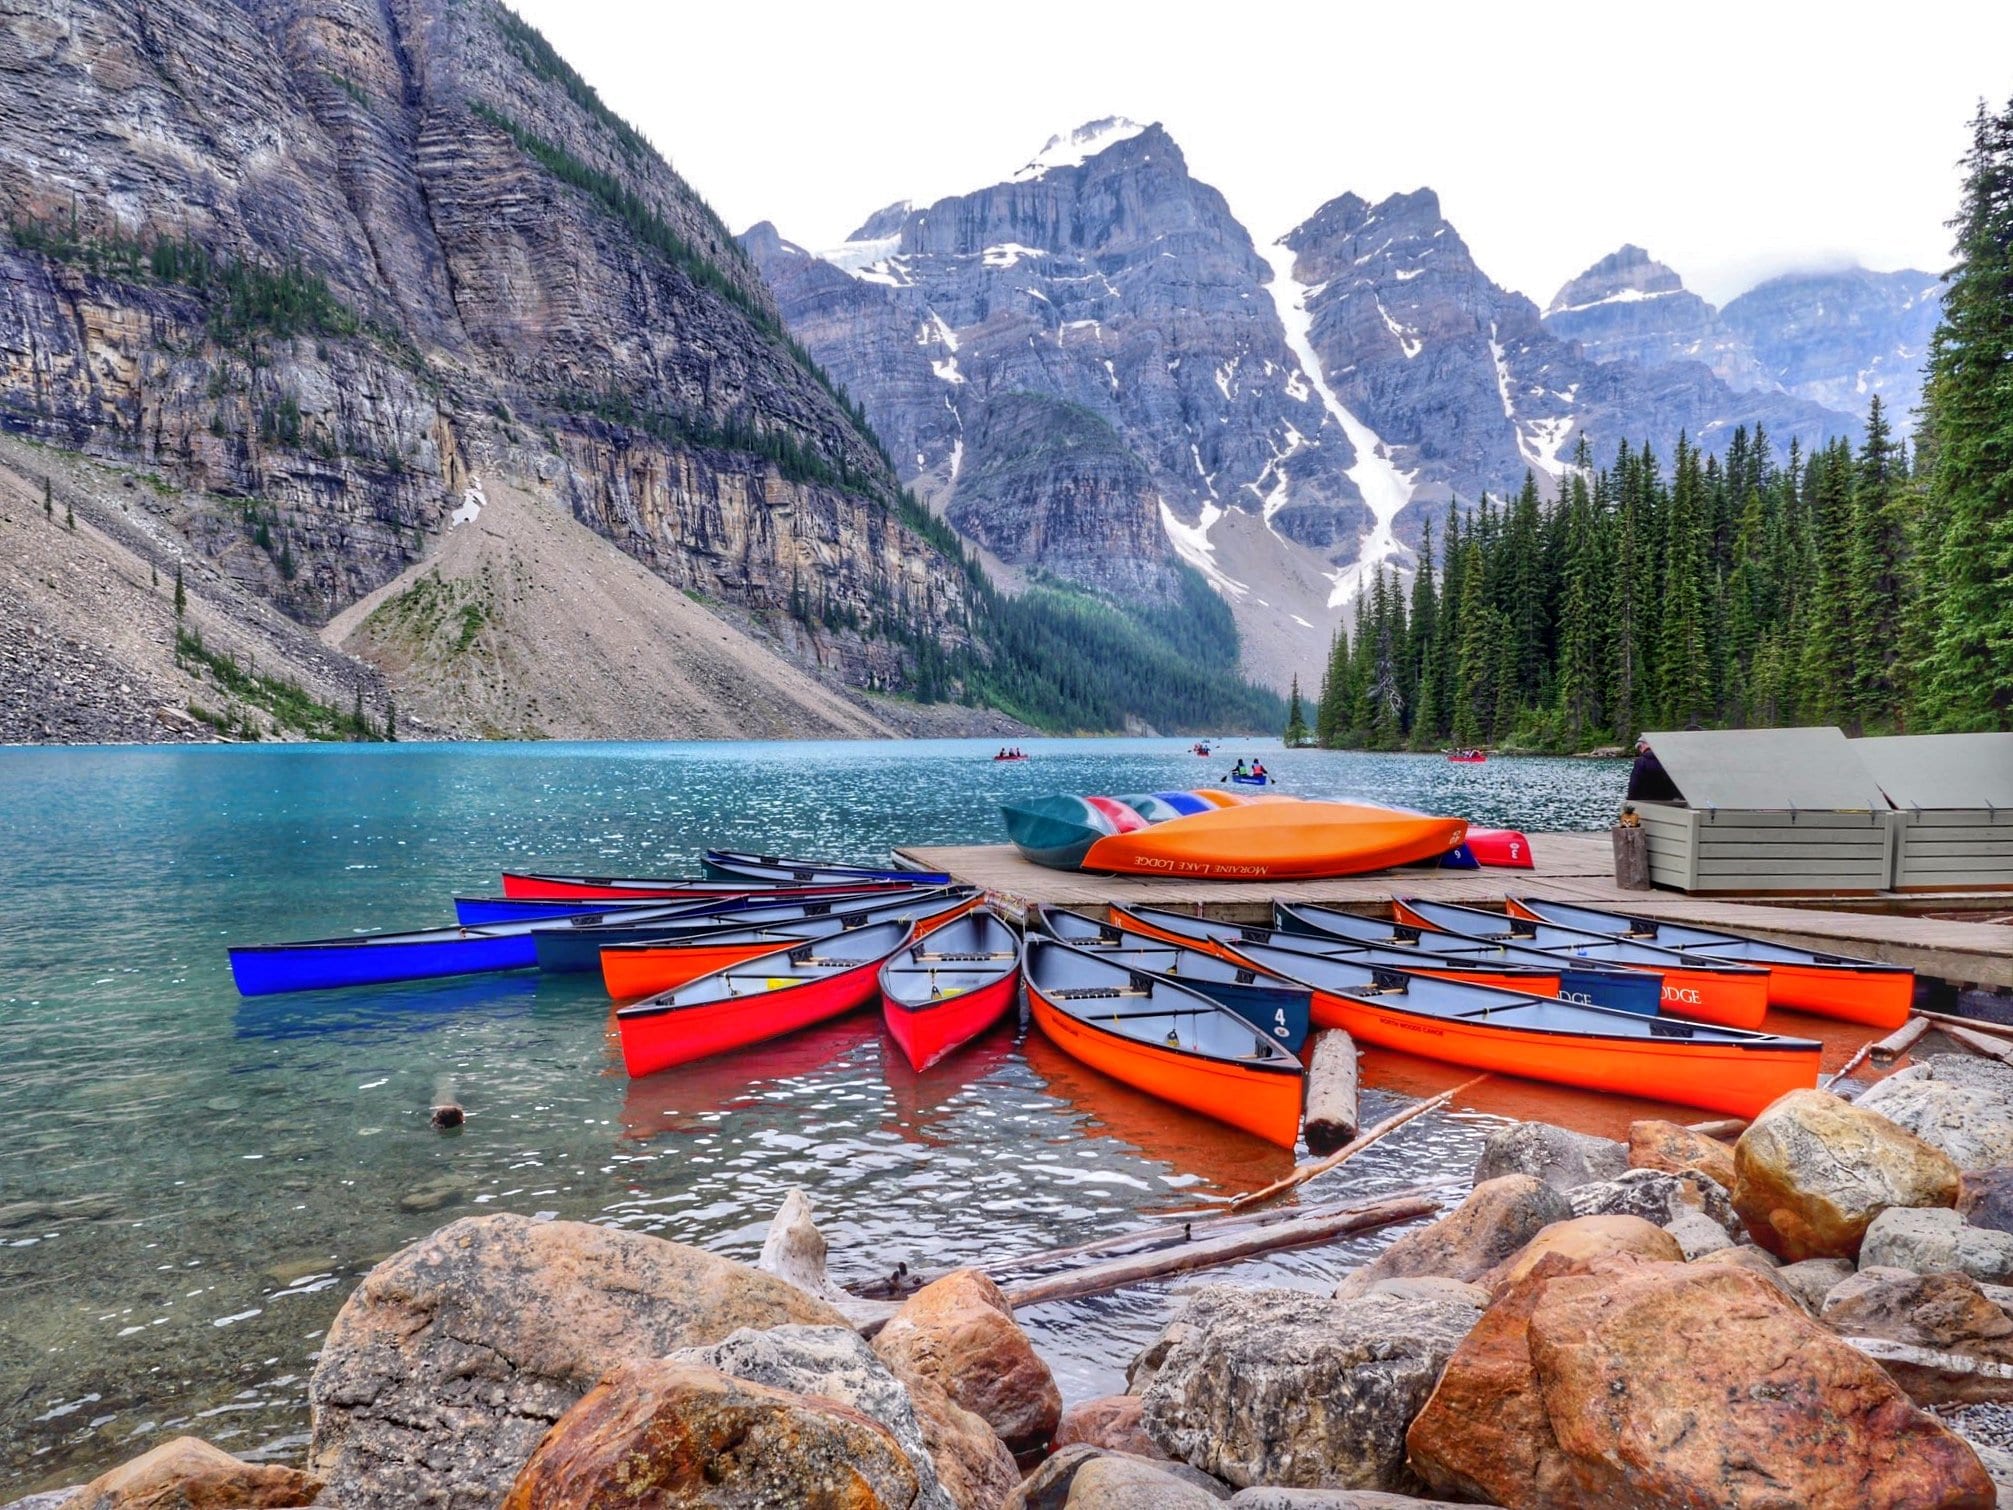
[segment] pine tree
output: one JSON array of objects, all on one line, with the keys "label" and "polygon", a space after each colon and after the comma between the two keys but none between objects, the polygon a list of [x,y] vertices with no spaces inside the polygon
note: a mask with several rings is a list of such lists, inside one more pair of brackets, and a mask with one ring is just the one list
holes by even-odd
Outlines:
[{"label": "pine tree", "polygon": [[186,597],[183,580],[182,565],[178,562],[175,569],[174,592],[174,611],[178,621],[183,617],[186,606]]},{"label": "pine tree", "polygon": [[1439,622],[1439,606],[1433,570],[1433,530],[1430,518],[1423,523],[1413,586],[1409,629],[1414,688],[1412,714],[1409,725],[1409,742],[1414,748],[1429,747],[1438,739],[1438,723],[1445,696],[1435,644]]},{"label": "pine tree", "polygon": [[1940,323],[1932,342],[1924,394],[1923,430],[1932,455],[1928,483],[1933,528],[1920,569],[1935,585],[1931,640],[1919,690],[1922,709],[1933,727],[1952,730],[2013,728],[2013,559],[2013,382],[2009,382],[2008,352],[2013,352],[2013,102],[2001,114],[1990,114],[1982,104],[1974,120],[1961,208],[1952,225],[1957,234],[1955,265],[1948,276]]},{"label": "pine tree", "polygon": [[1851,574],[1854,679],[1851,718],[1856,727],[1891,722],[1900,709],[1906,678],[1902,660],[1903,579],[1907,553],[1906,527],[1905,452],[1889,431],[1880,395],[1872,398],[1853,483]]},{"label": "pine tree", "polygon": [[1292,676],[1288,707],[1288,714],[1283,742],[1289,747],[1299,747],[1310,742],[1311,736],[1305,720],[1297,673]]},{"label": "pine tree", "polygon": [[384,730],[384,738],[386,742],[396,742],[397,736],[397,721],[395,700],[387,696],[386,711]]},{"label": "pine tree", "polygon": [[45,518],[53,522],[53,489],[52,480],[45,475],[44,482],[44,504]]},{"label": "pine tree", "polygon": [[1454,688],[1451,737],[1457,747],[1478,745],[1493,736],[1496,702],[1494,682],[1497,627],[1501,617],[1485,597],[1480,541],[1471,538],[1462,548],[1460,634]]},{"label": "pine tree", "polygon": [[70,501],[66,499],[66,516],[65,523],[67,528],[73,533],[76,528],[73,506]]}]

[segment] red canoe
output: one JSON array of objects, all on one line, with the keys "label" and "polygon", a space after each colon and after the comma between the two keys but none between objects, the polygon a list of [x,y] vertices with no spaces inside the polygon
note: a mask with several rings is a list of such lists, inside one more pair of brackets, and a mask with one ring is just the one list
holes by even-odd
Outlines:
[{"label": "red canoe", "polygon": [[730,898],[756,895],[781,901],[810,899],[868,893],[926,883],[928,878],[920,875],[912,881],[867,880],[802,884],[784,884],[743,880],[696,880],[688,878],[626,878],[578,876],[504,871],[501,878],[504,897],[527,900],[593,900]]},{"label": "red canoe", "polygon": [[1468,830],[1465,844],[1478,863],[1484,867],[1534,869],[1529,838],[1519,830],[1476,828],[1471,826]]},{"label": "red canoe", "polygon": [[929,1067],[999,1021],[1018,1004],[1021,979],[1021,938],[990,910],[974,910],[892,956],[880,969],[879,980],[885,1024],[910,1064],[919,1071]]},{"label": "red canoe", "polygon": [[912,922],[889,922],[852,930],[833,938],[808,941],[704,976],[687,985],[617,1010],[616,1016],[625,1068],[633,1078],[783,1035],[866,1005],[874,998],[879,967],[913,940]]}]

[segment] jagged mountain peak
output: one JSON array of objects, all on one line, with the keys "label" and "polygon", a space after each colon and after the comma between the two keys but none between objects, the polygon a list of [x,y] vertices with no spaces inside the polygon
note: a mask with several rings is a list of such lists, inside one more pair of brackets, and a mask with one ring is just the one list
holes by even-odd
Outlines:
[{"label": "jagged mountain peak", "polygon": [[846,238],[849,243],[878,240],[899,235],[902,224],[913,209],[913,201],[901,199],[884,206],[871,215]]},{"label": "jagged mountain peak", "polygon": [[1038,179],[1055,169],[1079,166],[1112,147],[1148,132],[1162,131],[1158,124],[1144,125],[1122,116],[1111,116],[1082,124],[1071,131],[1052,136],[1037,155],[1014,174],[1014,182]]},{"label": "jagged mountain peak", "polygon": [[1562,286],[1547,309],[1548,315],[1607,302],[1627,302],[1634,299],[1686,292],[1682,279],[1675,270],[1653,258],[1645,248],[1626,243]]}]

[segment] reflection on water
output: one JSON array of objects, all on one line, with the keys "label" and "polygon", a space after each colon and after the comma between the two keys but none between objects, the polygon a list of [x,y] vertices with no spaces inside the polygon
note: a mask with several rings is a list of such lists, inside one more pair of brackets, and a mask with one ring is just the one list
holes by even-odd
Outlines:
[{"label": "reflection on water", "polygon": [[[518,975],[244,1001],[230,988],[225,945],[445,921],[451,894],[491,889],[501,866],[676,874],[709,842],[867,859],[896,844],[994,841],[1001,798],[1041,790],[1140,791],[1201,783],[1256,751],[1292,792],[1361,796],[1540,829],[1601,826],[1616,808],[1622,771],[1612,763],[1539,761],[1453,767],[1438,758],[1335,755],[1233,741],[1202,762],[1175,741],[1031,741],[1032,762],[995,766],[981,742],[906,744],[18,750],[0,752],[0,905],[8,922],[0,1016],[0,1497],[69,1481],[184,1430],[253,1456],[298,1453],[306,1431],[305,1384],[320,1337],[354,1280],[387,1253],[457,1216],[495,1209],[599,1220],[752,1257],[784,1189],[811,1190],[841,1278],[972,1261],[1068,1243],[1265,1182],[1287,1166],[1279,1150],[1124,1090],[1009,1026],[917,1076],[865,1015],[760,1050],[629,1084],[613,1054],[608,1004],[591,978]],[[1027,1319],[1073,1396],[1108,1389],[1167,1313],[1165,1293],[1153,1289],[1035,1310]],[[1462,1114],[1422,1119],[1310,1191],[1310,1199],[1463,1182],[1486,1119]],[[1240,1266],[1277,1283],[1321,1285],[1382,1237]],[[428,1127],[428,1108],[444,1094],[468,1107],[467,1127],[446,1137]],[[1366,1118],[1399,1104],[1371,1091]]]}]

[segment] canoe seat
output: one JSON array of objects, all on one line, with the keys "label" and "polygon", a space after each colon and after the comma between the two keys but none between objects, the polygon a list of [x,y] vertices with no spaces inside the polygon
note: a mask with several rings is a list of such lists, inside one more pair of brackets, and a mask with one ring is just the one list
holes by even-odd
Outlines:
[{"label": "canoe seat", "polygon": [[1012,959],[1016,955],[1011,951],[998,951],[994,952],[936,953],[918,952],[912,956],[916,961],[945,962],[993,962]]}]

